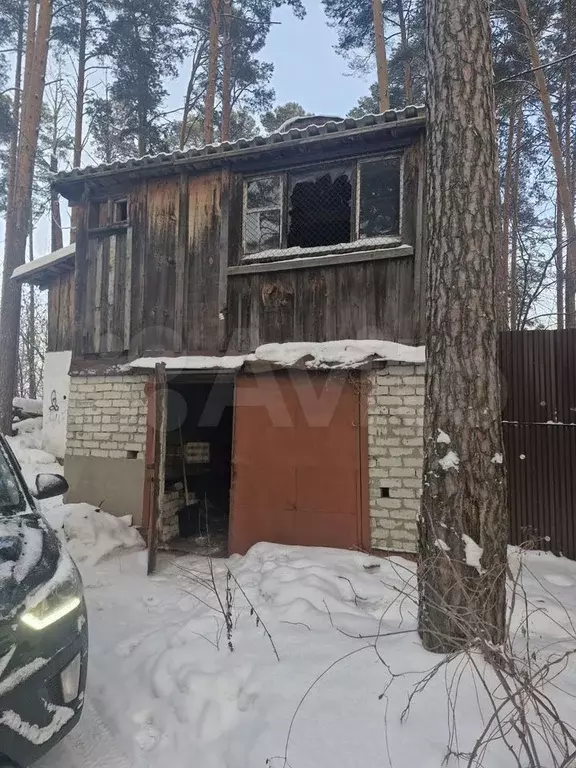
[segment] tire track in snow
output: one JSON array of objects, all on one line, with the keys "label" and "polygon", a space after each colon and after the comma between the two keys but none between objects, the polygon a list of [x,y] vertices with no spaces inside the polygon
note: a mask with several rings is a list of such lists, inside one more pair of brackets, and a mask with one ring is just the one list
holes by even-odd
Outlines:
[{"label": "tire track in snow", "polygon": [[134,768],[133,764],[116,745],[114,738],[88,698],[85,702],[82,718],[74,730],[49,754],[42,760],[36,764],[36,768]]}]

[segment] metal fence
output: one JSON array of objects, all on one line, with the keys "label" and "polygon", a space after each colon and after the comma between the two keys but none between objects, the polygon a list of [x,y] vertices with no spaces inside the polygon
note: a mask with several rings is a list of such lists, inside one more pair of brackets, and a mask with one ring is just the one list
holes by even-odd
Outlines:
[{"label": "metal fence", "polygon": [[576,559],[576,330],[508,332],[502,334],[500,352],[502,376],[504,442],[509,476],[510,540],[514,545],[533,540],[538,547]]}]

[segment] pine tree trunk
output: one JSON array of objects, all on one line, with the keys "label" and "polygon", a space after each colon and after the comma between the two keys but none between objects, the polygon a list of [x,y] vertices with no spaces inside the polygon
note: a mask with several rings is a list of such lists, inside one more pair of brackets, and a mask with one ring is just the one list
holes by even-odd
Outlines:
[{"label": "pine tree trunk", "polygon": [[479,636],[498,644],[503,638],[505,627],[505,585],[507,541],[506,477],[503,464],[495,291],[495,275],[500,242],[496,134],[488,0],[430,0],[427,4],[426,45],[428,106],[427,155],[428,297],[426,342],[427,358],[424,431],[425,460],[420,529],[419,593],[419,629],[425,648],[442,653],[463,647]]},{"label": "pine tree trunk", "polygon": [[524,121],[523,106],[520,106],[518,116],[516,134],[516,142],[514,152],[514,166],[512,184],[512,228],[510,270],[510,326],[512,330],[518,330],[518,269],[519,215],[520,193],[520,167],[521,147],[523,139],[523,131]]},{"label": "pine tree trunk", "polygon": [[504,182],[504,191],[502,209],[502,244],[500,254],[500,268],[497,283],[500,287],[501,299],[501,306],[500,310],[505,321],[505,325],[501,323],[501,327],[509,327],[510,285],[509,263],[510,205],[512,181],[512,173],[514,142],[514,133],[516,113],[516,104],[513,103],[510,110],[507,144],[506,149],[506,158]]},{"label": "pine tree trunk", "polygon": [[[73,168],[81,168],[83,143],[83,120],[85,93],[86,58],[88,12],[88,0],[80,0],[80,19],[78,49],[78,72],[76,88],[75,123],[73,158]],[[78,223],[79,210],[77,206],[72,206],[71,213],[70,243],[75,242]]]},{"label": "pine tree trunk", "polygon": [[[35,312],[35,289],[33,284],[30,284],[29,289],[28,322],[28,330],[26,342],[27,350],[28,396],[32,399],[36,399],[37,393],[37,388],[35,364],[35,345],[36,347],[35,332],[36,321]],[[34,257],[34,229],[32,221],[30,225],[29,242],[29,261],[33,261]]]},{"label": "pine tree trunk", "polygon": [[[413,98],[412,75],[412,71],[410,62],[406,57],[403,62],[404,78],[404,88],[405,104],[408,105],[412,103]],[[403,4],[403,0],[397,0],[397,12],[399,23],[401,42],[405,56],[408,46],[408,39],[405,15]]]},{"label": "pine tree trunk", "polygon": [[380,111],[383,112],[390,108],[388,71],[383,12],[382,4],[382,0],[372,0],[375,36],[375,40],[379,93]]},{"label": "pine tree trunk", "polygon": [[2,364],[0,368],[0,432],[10,433],[11,427],[12,401],[15,389],[18,360],[20,316],[21,286],[10,279],[14,269],[24,263],[31,208],[32,183],[43,97],[52,13],[52,0],[40,0],[36,33],[32,36],[33,56],[27,51],[26,60],[29,70],[24,77],[23,108],[18,153],[18,164],[14,195],[6,217],[5,249],[2,282],[2,300],[0,308],[0,347],[2,351]]},{"label": "pine tree trunk", "polygon": [[232,0],[223,0],[224,39],[223,40],[223,65],[222,88],[222,116],[221,141],[229,141],[230,137],[232,103],[232,39],[231,35],[232,13]]},{"label": "pine tree trunk", "polygon": [[204,139],[206,144],[211,144],[214,140],[214,119],[215,101],[218,73],[218,50],[220,19],[220,0],[211,0],[210,40],[209,47],[208,81],[205,101],[204,122]]},{"label": "pine tree trunk", "polygon": [[556,241],[556,253],[555,257],[556,277],[556,305],[557,329],[561,330],[564,329],[564,275],[564,249],[563,245],[564,235],[562,221],[562,215],[561,202],[558,194],[557,194],[555,223]]},{"label": "pine tree trunk", "polygon": [[[564,151],[566,174],[571,196],[571,209],[574,210],[574,191],[572,161],[572,115],[573,111],[572,96],[572,61],[567,61],[565,67],[565,91],[564,138]],[[566,50],[573,51],[573,15],[572,0],[566,0],[565,11],[566,41]],[[562,303],[564,308],[570,305],[569,290],[576,291],[576,275],[570,286],[564,279],[565,298]],[[574,295],[572,295],[572,315],[574,312]],[[573,261],[573,269],[576,269],[576,261]],[[571,327],[576,327],[576,318]]]},{"label": "pine tree trunk", "polygon": [[13,123],[10,147],[8,174],[8,189],[7,198],[9,202],[14,193],[14,189],[17,165],[17,156],[20,118],[21,100],[22,59],[24,52],[25,1],[21,0],[18,12],[18,26],[14,82],[14,95],[12,111],[12,119]]},{"label": "pine tree trunk", "polygon": [[[51,187],[50,193],[51,201],[51,250],[54,251],[61,249],[63,246],[63,237],[61,215],[60,202],[58,193]],[[50,171],[54,174],[58,172],[58,157],[53,153],[50,159]]]},{"label": "pine tree trunk", "polygon": [[517,0],[523,24],[531,61],[542,105],[557,179],[558,190],[561,201],[567,236],[567,251],[565,276],[566,288],[566,328],[576,328],[576,227],[574,215],[573,202],[559,137],[555,124],[549,92],[544,72],[541,68],[541,61],[527,9],[526,0]]}]

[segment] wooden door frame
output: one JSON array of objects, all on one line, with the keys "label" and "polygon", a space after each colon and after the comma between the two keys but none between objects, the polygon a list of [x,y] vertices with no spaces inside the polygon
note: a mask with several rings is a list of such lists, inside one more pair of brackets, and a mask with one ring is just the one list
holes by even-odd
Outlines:
[{"label": "wooden door frame", "polygon": [[154,379],[147,383],[148,405],[146,476],[144,495],[145,507],[143,511],[143,523],[145,514],[146,519],[148,554],[147,572],[148,576],[155,571],[156,565],[158,542],[158,527],[161,517],[164,492],[166,443],[167,409],[167,376],[165,363],[158,363],[155,368]]}]

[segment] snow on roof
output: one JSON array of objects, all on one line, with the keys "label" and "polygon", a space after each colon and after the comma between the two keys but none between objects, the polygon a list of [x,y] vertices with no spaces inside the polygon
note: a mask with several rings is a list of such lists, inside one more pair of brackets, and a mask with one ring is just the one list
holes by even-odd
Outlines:
[{"label": "snow on roof", "polygon": [[228,356],[212,356],[149,357],[136,359],[129,364],[131,368],[147,369],[154,368],[157,363],[165,363],[167,370],[238,370],[246,363],[267,363],[273,367],[304,367],[308,369],[342,369],[357,368],[371,361],[387,361],[420,364],[425,363],[425,351],[423,346],[416,347],[388,341],[374,340],[338,340],[326,342],[293,342],[261,345],[252,354]]},{"label": "snow on roof", "polygon": [[18,267],[14,271],[12,275],[12,279],[21,279],[28,278],[49,267],[52,267],[62,262],[75,254],[76,245],[73,243],[39,258]]}]

